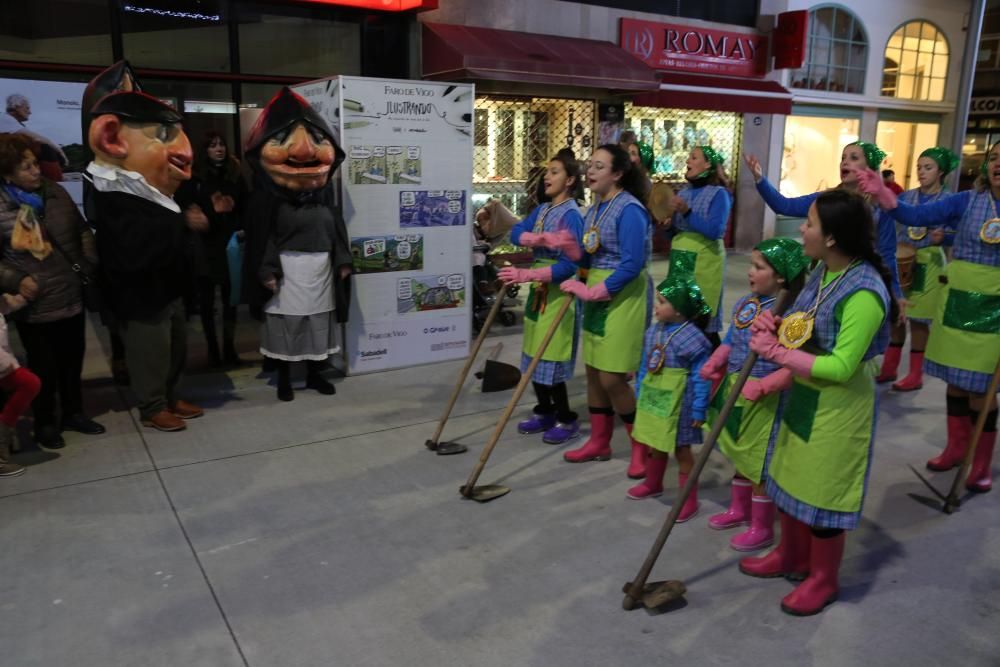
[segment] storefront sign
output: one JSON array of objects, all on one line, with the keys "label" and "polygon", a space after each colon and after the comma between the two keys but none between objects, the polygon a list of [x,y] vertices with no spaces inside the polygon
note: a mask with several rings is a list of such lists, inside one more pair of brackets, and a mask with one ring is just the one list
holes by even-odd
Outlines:
[{"label": "storefront sign", "polygon": [[656,69],[727,75],[760,77],[766,73],[766,62],[768,47],[767,37],[763,35],[708,29],[690,25],[660,23],[622,18],[620,26],[620,46]]},{"label": "storefront sign", "polygon": [[803,66],[808,25],[808,10],[803,10],[780,13],[774,33],[774,69],[796,69]]},{"label": "storefront sign", "polygon": [[969,115],[1000,115],[1000,97],[973,97],[971,100]]}]

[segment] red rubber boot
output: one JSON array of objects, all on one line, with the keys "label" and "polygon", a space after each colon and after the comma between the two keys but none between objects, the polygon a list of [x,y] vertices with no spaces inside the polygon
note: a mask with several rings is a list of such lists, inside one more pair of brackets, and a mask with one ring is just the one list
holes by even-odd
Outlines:
[{"label": "red rubber boot", "polygon": [[630,464],[627,470],[627,476],[631,479],[641,479],[646,476],[647,460],[649,457],[649,447],[646,445],[635,440],[631,436],[635,424],[625,424],[625,428],[631,440],[631,455]]},{"label": "red rubber boot", "polygon": [[922,388],[923,366],[924,352],[911,352],[909,356],[909,371],[906,377],[892,385],[892,389],[896,391],[903,392],[915,391]]},{"label": "red rubber boot", "polygon": [[[676,521],[678,523],[684,523],[697,515],[700,507],[697,497],[697,484],[692,489],[679,514]],[[687,482],[689,475],[678,472],[678,495]]]},{"label": "red rubber boot", "polygon": [[809,576],[791,593],[782,599],[781,609],[789,614],[797,616],[809,616],[819,613],[828,605],[837,599],[839,591],[838,577],[846,539],[846,532],[842,532],[834,537],[822,538],[811,536]]},{"label": "red rubber boot", "polygon": [[747,575],[762,578],[772,578],[784,576],[793,580],[801,580],[807,576],[810,566],[810,546],[812,537],[809,527],[785,513],[779,513],[781,529],[780,541],[776,548],[764,556],[742,558],[739,563],[739,570]]},{"label": "red rubber boot", "polygon": [[890,344],[885,353],[880,373],[876,379],[876,383],[884,383],[896,380],[898,367],[901,359],[902,345],[898,346]]},{"label": "red rubber boot", "polygon": [[663,489],[663,478],[668,465],[668,457],[665,456],[662,458],[650,456],[646,464],[646,474],[643,482],[630,488],[627,492],[627,498],[635,500],[641,500],[662,495]]},{"label": "red rubber boot", "polygon": [[967,489],[977,493],[984,493],[990,491],[992,486],[992,459],[997,435],[995,431],[982,433],[976,448],[972,465],[966,483]]},{"label": "red rubber boot", "polygon": [[930,471],[947,471],[959,465],[964,457],[971,435],[970,417],[947,415],[947,442],[946,447],[940,455],[927,461],[926,466]]},{"label": "red rubber boot", "polygon": [[614,428],[614,414],[590,413],[591,433],[590,437],[581,447],[564,453],[564,460],[571,463],[577,463],[591,461],[608,461],[611,457],[611,450],[610,443]]}]

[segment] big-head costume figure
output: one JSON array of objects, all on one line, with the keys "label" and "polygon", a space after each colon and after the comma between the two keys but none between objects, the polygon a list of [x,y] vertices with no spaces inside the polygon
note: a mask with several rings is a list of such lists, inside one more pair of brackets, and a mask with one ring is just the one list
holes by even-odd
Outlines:
[{"label": "big-head costume figure", "polygon": [[185,320],[181,296],[188,272],[186,251],[188,229],[173,195],[182,182],[191,177],[192,148],[181,126],[182,117],[175,109],[142,91],[128,65],[122,62],[99,74],[85,92],[83,109],[87,143],[95,158],[88,166],[85,209],[96,231],[104,294],[124,337],[127,361],[143,424],[165,431],[183,430],[185,420],[202,415],[201,409],[175,396],[186,355]]},{"label": "big-head costume figure", "polygon": [[307,361],[306,387],[324,394],[335,394],[335,388],[320,374],[329,355],[339,351],[335,336],[337,325],[348,318],[352,256],[344,220],[334,200],[334,185],[331,179],[345,156],[329,127],[304,99],[284,87],[267,105],[246,140],[246,157],[255,170],[255,190],[247,207],[244,276],[244,295],[253,313],[262,314],[260,353],[276,362],[278,373],[278,398],[287,401],[295,398],[290,382],[290,362]]}]

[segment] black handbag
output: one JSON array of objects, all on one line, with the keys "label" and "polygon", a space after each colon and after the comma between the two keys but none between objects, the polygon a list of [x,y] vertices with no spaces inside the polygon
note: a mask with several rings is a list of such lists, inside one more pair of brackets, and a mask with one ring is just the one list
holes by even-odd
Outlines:
[{"label": "black handbag", "polygon": [[96,280],[85,272],[80,262],[75,260],[68,255],[56,239],[54,234],[48,233],[48,238],[53,247],[65,260],[80,281],[82,301],[85,309],[91,312],[102,312],[104,303],[103,296]]}]

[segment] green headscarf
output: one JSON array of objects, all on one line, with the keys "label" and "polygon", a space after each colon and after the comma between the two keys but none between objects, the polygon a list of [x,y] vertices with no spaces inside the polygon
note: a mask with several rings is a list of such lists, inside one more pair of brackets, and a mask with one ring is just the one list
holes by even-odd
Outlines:
[{"label": "green headscarf", "polygon": [[959,166],[960,162],[959,156],[949,149],[942,146],[937,146],[926,149],[918,157],[926,157],[932,159],[938,166],[943,175],[946,175]]},{"label": "green headscarf", "polygon": [[643,142],[636,142],[640,157],[640,162],[649,174],[652,174],[654,165],[654,159],[653,148],[650,144]]},{"label": "green headscarf", "polygon": [[711,314],[711,309],[705,301],[701,290],[695,282],[688,276],[670,278],[669,276],[657,286],[657,292],[667,300],[681,314],[688,319],[693,319],[703,315]]},{"label": "green headscarf", "polygon": [[723,164],[725,160],[724,156],[710,146],[704,145],[697,146],[703,153],[713,168],[716,168]]},{"label": "green headscarf", "polygon": [[788,283],[794,281],[808,266],[810,262],[809,258],[804,255],[801,244],[796,240],[785,237],[778,237],[762,241],[753,248],[759,251],[776,272]]},{"label": "green headscarf", "polygon": [[861,141],[856,141],[846,146],[856,145],[861,148],[865,156],[867,165],[873,170],[878,171],[887,154],[878,147],[878,146],[872,143]]}]

